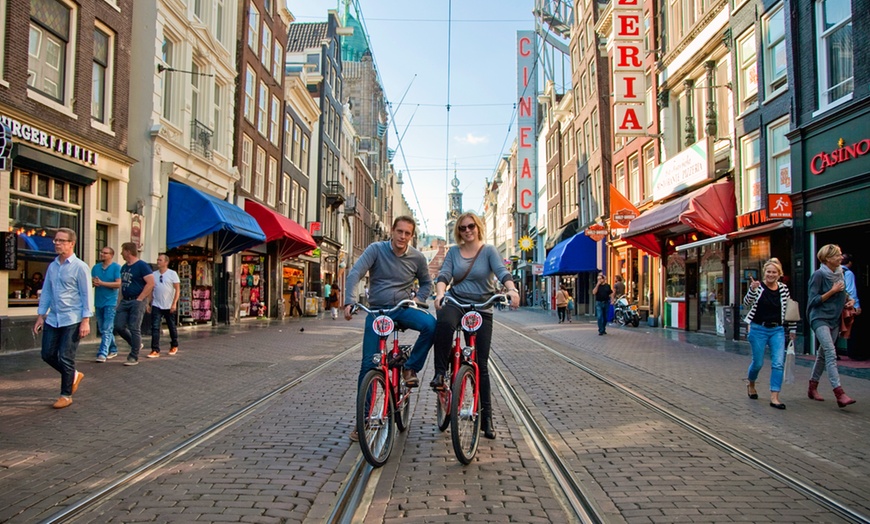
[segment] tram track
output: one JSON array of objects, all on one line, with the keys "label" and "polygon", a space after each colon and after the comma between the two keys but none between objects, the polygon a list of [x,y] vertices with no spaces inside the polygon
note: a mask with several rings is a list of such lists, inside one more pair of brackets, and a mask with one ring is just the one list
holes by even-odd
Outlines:
[{"label": "tram track", "polygon": [[96,507],[121,492],[142,481],[168,464],[172,463],[187,453],[195,449],[253,413],[258,409],[276,399],[281,395],[307,381],[316,377],[335,364],[359,349],[361,344],[357,343],[314,368],[272,390],[178,444],[130,472],[110,482],[101,488],[69,505],[62,510],[41,521],[42,524],[58,524],[68,522]]},{"label": "tram track", "polygon": [[[863,523],[870,523],[870,517],[799,478],[764,460],[737,445],[730,442],[663,405],[636,391],[622,382],[612,378],[569,356],[547,344],[525,334],[502,322],[495,321],[500,327],[511,332],[516,336],[544,350],[564,362],[616,390],[641,405],[683,428],[717,449],[783,483],[838,516],[850,522]],[[573,496],[582,497],[582,488],[575,488],[576,481],[562,458],[550,456],[548,449],[553,449],[550,438],[534,421],[534,415],[520,403],[518,410],[511,408],[525,426],[530,427],[523,419],[529,417],[531,426],[538,427],[532,434],[535,448],[541,451],[545,461],[553,460],[554,465],[546,464],[556,480],[557,484],[574,509]],[[519,395],[507,381],[495,361],[491,359],[491,369],[497,370],[495,374],[503,393],[510,404]],[[578,517],[584,522],[592,522],[584,520],[578,512]],[[567,471],[568,475],[564,475],[563,468]]]}]

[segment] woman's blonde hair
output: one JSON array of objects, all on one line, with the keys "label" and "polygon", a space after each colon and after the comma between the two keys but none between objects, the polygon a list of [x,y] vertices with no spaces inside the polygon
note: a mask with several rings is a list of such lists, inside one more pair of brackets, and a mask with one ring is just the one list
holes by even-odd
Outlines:
[{"label": "woman's blonde hair", "polygon": [[822,246],[817,253],[817,258],[823,265],[827,259],[842,252],[839,246],[835,244],[829,244]]},{"label": "woman's blonde hair", "polygon": [[783,268],[781,262],[776,258],[772,258],[765,262],[762,268],[763,273],[767,268],[769,266],[773,266],[777,271],[780,277],[783,275]]},{"label": "woman's blonde hair", "polygon": [[456,220],[453,233],[455,242],[457,245],[461,245],[465,243],[459,230],[459,225],[467,218],[471,218],[474,222],[476,227],[478,240],[483,240],[484,236],[484,227],[482,219],[474,212],[464,212]]}]

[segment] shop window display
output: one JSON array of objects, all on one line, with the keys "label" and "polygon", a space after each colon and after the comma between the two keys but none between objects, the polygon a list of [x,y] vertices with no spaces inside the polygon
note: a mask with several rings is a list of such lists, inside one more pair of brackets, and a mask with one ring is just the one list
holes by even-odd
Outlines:
[{"label": "shop window display", "polygon": [[213,265],[209,252],[197,246],[185,246],[170,251],[170,268],[178,272],[180,283],[180,294],[178,304],[179,322],[186,323],[208,322],[212,320],[213,309],[213,291],[212,287],[213,279]]},{"label": "shop window display", "polygon": [[240,272],[240,317],[265,317],[267,297],[264,274],[266,273],[265,256],[254,254],[242,254]]}]

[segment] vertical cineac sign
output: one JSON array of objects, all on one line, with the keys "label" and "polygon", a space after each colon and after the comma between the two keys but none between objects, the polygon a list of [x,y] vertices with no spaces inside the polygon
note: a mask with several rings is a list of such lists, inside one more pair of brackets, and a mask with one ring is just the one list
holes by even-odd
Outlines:
[{"label": "vertical cineac sign", "polygon": [[529,214],[535,212],[537,199],[536,194],[536,159],[537,87],[537,71],[536,64],[537,56],[535,36],[534,31],[517,31],[517,134],[517,213]]},{"label": "vertical cineac sign", "polygon": [[614,136],[641,136],[646,134],[646,112],[643,106],[646,89],[646,79],[644,74],[643,63],[646,53],[644,48],[642,31],[643,23],[643,11],[639,0],[615,0],[612,8],[613,75],[614,97]]}]

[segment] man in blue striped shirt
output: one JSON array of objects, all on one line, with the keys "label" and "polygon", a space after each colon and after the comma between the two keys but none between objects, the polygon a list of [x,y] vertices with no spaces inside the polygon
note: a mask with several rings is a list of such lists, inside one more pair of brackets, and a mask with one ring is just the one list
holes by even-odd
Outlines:
[{"label": "man in blue striped shirt", "polygon": [[48,267],[39,301],[38,316],[33,328],[34,335],[43,330],[41,358],[61,374],[61,395],[52,407],[59,409],[72,405],[72,397],[85,375],[75,369],[75,356],[79,341],[90,333],[89,319],[92,315],[89,305],[89,296],[90,274],[88,266],[73,253],[77,237],[75,231],[67,228],[59,228],[53,241],[57,257]]}]

